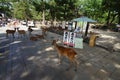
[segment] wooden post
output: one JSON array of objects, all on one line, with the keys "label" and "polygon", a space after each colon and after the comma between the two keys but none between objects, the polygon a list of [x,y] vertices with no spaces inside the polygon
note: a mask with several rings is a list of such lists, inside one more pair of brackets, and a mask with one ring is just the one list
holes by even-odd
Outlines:
[{"label": "wooden post", "polygon": [[85,37],[86,37],[88,33],[89,23],[88,21],[87,24],[85,32]]}]

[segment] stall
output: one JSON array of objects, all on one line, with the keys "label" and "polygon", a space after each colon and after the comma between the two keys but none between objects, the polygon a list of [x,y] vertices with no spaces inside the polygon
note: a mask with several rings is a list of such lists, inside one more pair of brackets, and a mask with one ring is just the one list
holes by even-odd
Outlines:
[{"label": "stall", "polygon": [[[77,22],[77,27],[78,26],[81,28],[81,31],[85,31],[84,35],[83,33],[81,33],[85,36],[87,36],[89,27],[89,23],[96,23],[96,21],[84,16],[78,18],[76,18],[71,21],[76,22]],[[80,23],[82,24],[80,25],[78,25],[79,22]]]},{"label": "stall", "polygon": [[[84,16],[78,18],[76,18],[72,20],[72,21],[77,23],[75,28],[74,32],[76,32],[76,36],[77,35],[77,33],[81,36],[77,36],[74,38],[74,46],[75,48],[79,48],[83,49],[83,37],[87,37],[89,27],[89,23],[96,23],[96,21]],[[93,45],[92,44],[92,46],[93,46]]]}]

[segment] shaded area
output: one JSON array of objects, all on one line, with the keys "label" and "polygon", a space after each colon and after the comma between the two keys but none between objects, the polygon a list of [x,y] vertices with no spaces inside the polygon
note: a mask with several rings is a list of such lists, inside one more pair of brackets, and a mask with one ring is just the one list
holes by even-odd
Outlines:
[{"label": "shaded area", "polygon": [[[4,55],[0,56],[0,80],[43,80],[100,80],[109,80],[107,79],[115,80],[119,80],[120,68],[120,53],[115,52],[111,53],[101,48],[94,46],[96,47],[89,47],[88,44],[84,43],[84,48],[82,49],[75,49],[75,50],[77,53],[78,54],[77,59],[79,62],[78,70],[76,73],[72,67],[69,71],[64,70],[69,66],[69,63],[67,59],[63,57],[62,62],[61,64],[57,64],[58,62],[58,58],[57,53],[53,48],[51,45],[51,40],[54,38],[61,38],[60,40],[62,41],[62,36],[49,32],[46,38],[45,39],[41,39],[37,41],[31,41],[28,39],[21,38],[19,39],[14,39],[8,38],[9,45],[8,49],[6,48],[4,48],[8,50],[8,53]],[[58,43],[61,45],[64,45],[60,43]]]}]

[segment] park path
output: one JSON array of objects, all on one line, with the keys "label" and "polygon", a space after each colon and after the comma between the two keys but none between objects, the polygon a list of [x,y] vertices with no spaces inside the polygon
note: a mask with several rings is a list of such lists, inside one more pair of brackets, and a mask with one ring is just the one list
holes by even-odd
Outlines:
[{"label": "park path", "polygon": [[[120,75],[120,53],[116,52],[110,52],[102,48],[96,46],[94,47],[89,47],[88,44],[84,43],[83,45],[84,45],[83,49],[75,49],[75,50],[77,53],[78,54],[77,59],[79,61],[79,65],[78,70],[76,73],[74,70],[74,68],[73,68],[68,71],[64,70],[68,67],[69,63],[67,59],[63,58],[62,64],[57,64],[58,61],[57,54],[56,50],[52,47],[51,43],[52,39],[56,39],[58,38],[60,39],[59,44],[62,45],[61,40],[62,42],[62,36],[54,33],[49,32],[47,33],[48,35],[44,38],[46,39],[41,39],[37,41],[31,41],[27,38],[14,38],[16,39],[9,38],[5,38],[5,34],[3,33],[0,34],[0,41],[2,41],[0,44],[0,47],[2,47],[1,44],[3,44],[3,42],[7,42],[8,47],[5,48],[5,52],[1,53],[0,54],[2,54],[0,57],[0,80],[120,80],[119,73]],[[35,33],[34,31],[33,34],[40,33],[42,32],[38,29],[35,29]],[[7,40],[5,41],[2,40]]]}]

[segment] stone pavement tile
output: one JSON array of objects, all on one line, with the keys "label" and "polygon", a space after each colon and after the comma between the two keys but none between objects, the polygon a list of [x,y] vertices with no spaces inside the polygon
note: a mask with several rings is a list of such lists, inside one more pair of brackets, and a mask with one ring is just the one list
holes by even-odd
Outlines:
[{"label": "stone pavement tile", "polygon": [[94,53],[91,53],[97,56],[95,57],[99,56],[97,57],[102,56],[104,57],[110,54],[109,52],[101,48],[97,47],[93,50],[90,50]]},{"label": "stone pavement tile", "polygon": [[[95,80],[99,80],[99,78],[96,75],[97,72],[99,72],[101,69],[104,70],[107,73],[107,76],[106,77],[108,77],[109,76],[109,72],[106,71],[106,70],[103,69],[103,65],[100,65],[99,62],[89,62],[88,60],[85,64],[86,67],[84,70],[87,70],[87,71],[90,75],[93,76],[92,78],[94,78]],[[105,80],[105,79],[100,79],[100,80]],[[99,75],[104,77],[103,75]],[[94,76],[93,75],[94,75]],[[95,76],[96,76],[96,77]]]},{"label": "stone pavement tile", "polygon": [[[109,73],[104,70],[99,68],[100,67],[97,67],[90,63],[87,62],[81,65],[81,66],[83,70],[82,69],[83,73],[87,73],[86,74],[85,76],[89,75],[89,80],[111,80],[109,77]],[[84,80],[83,78],[82,80]]]},{"label": "stone pavement tile", "polygon": [[96,55],[92,56],[89,54],[86,56],[89,58],[88,62],[97,62],[101,59],[104,57],[100,55]]},{"label": "stone pavement tile", "polygon": [[92,59],[90,58],[94,56],[95,55],[90,54],[88,50],[88,52],[83,49],[84,50],[76,49],[75,50],[77,53],[79,59],[83,61],[88,61],[86,60]]},{"label": "stone pavement tile", "polygon": [[114,52],[109,55],[105,57],[107,58],[119,64],[120,64],[120,53],[118,52]]},{"label": "stone pavement tile", "polygon": [[100,69],[95,73],[93,78],[95,78],[95,80],[111,80],[109,77],[109,73],[102,69]]},{"label": "stone pavement tile", "polygon": [[[90,51],[89,48],[88,48],[81,50],[77,49],[76,52],[78,53],[79,59],[80,60],[84,61],[83,62],[87,61],[88,62],[94,62],[92,63],[96,62],[96,63],[101,59],[108,55],[109,53],[103,50],[104,51],[100,51],[103,49],[98,50],[100,49],[98,48],[93,49],[93,47]],[[103,53],[104,53],[104,54],[103,55]]]},{"label": "stone pavement tile", "polygon": [[81,64],[80,68],[81,66],[83,68],[83,72],[84,72],[90,75],[91,76],[95,74],[99,69],[100,68],[96,67],[92,64],[88,62],[83,63],[85,64]]},{"label": "stone pavement tile", "polygon": [[114,71],[110,77],[114,80],[120,80],[120,64],[119,67]]},{"label": "stone pavement tile", "polygon": [[0,80],[5,80],[7,69],[8,58],[8,54],[3,55],[1,56],[0,54]]},{"label": "stone pavement tile", "polygon": [[78,72],[80,73],[74,75],[74,77],[69,80],[92,80],[90,75],[82,71]]},{"label": "stone pavement tile", "polygon": [[109,56],[105,56],[105,57],[101,55],[94,57],[88,60],[87,63],[89,63],[95,67],[97,67],[97,68],[105,70],[110,76],[115,69],[114,62],[108,58],[105,58]]},{"label": "stone pavement tile", "polygon": [[92,59],[88,61],[86,62],[88,62],[95,66],[95,67],[102,68],[102,65],[99,65],[99,63],[100,59]]},{"label": "stone pavement tile", "polygon": [[84,53],[87,53],[88,55],[88,53],[96,56],[100,55],[104,56],[108,54],[109,54],[108,51],[105,50],[101,48],[95,46],[93,47],[89,47],[89,45],[85,43],[84,42],[84,46],[85,46],[83,50],[86,52]]},{"label": "stone pavement tile", "polygon": [[[73,70],[65,71],[60,68],[51,67],[51,66],[44,65],[42,68],[39,68],[39,66],[35,67],[34,71],[31,72],[33,73],[29,74],[34,77],[35,77],[35,80],[47,80],[45,79],[50,80],[90,80],[90,76],[80,70],[78,71],[80,72],[74,72]],[[37,72],[38,73],[35,72],[36,70]],[[26,80],[28,80],[27,78]],[[30,80],[32,80],[31,78]]]},{"label": "stone pavement tile", "polygon": [[115,69],[115,67],[113,61],[109,60],[105,58],[104,58],[102,59],[97,62],[91,62],[93,65],[99,68],[104,70],[109,73],[110,76]]},{"label": "stone pavement tile", "polygon": [[83,55],[78,57],[77,56],[77,60],[79,60],[81,64],[82,64],[90,59]]}]

